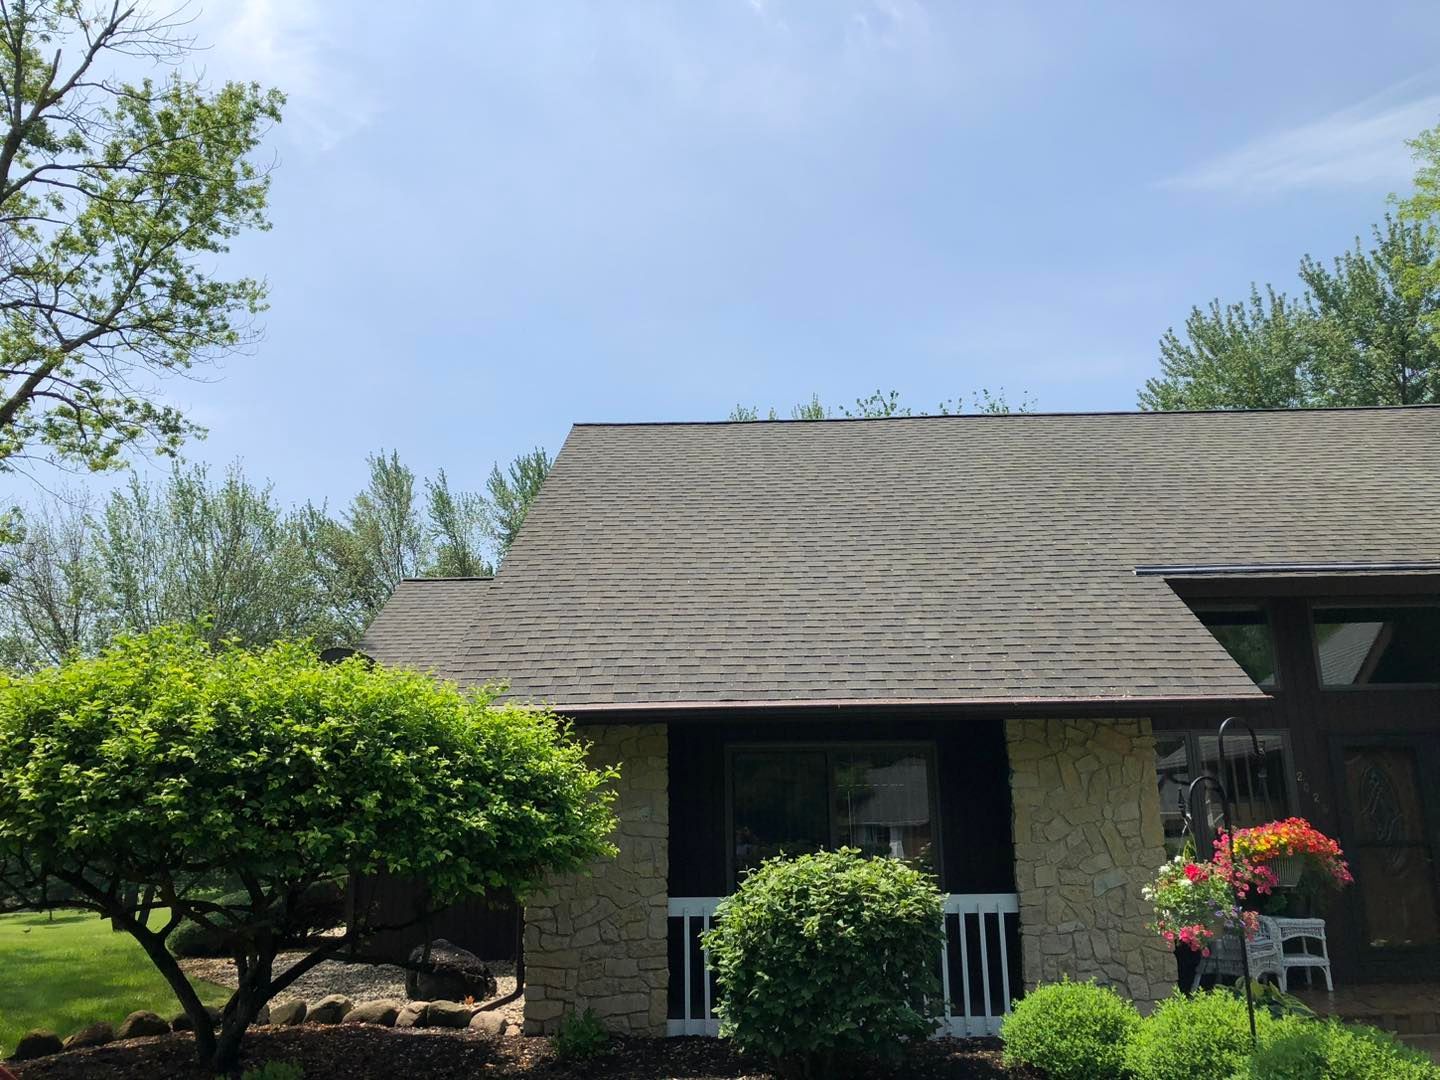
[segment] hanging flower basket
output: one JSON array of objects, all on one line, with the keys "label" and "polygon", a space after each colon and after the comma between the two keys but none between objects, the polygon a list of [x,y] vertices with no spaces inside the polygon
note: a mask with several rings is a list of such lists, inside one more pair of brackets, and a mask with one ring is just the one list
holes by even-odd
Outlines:
[{"label": "hanging flower basket", "polygon": [[1305,856],[1296,854],[1290,854],[1274,858],[1267,864],[1276,877],[1276,887],[1290,889],[1298,885],[1305,867]]},{"label": "hanging flower basket", "polygon": [[1247,937],[1253,936],[1258,926],[1256,915],[1240,910],[1234,886],[1213,863],[1194,861],[1181,855],[1163,865],[1152,883],[1142,888],[1143,896],[1154,906],[1155,918],[1150,925],[1173,949],[1188,948],[1207,957],[1215,940],[1243,926]]},{"label": "hanging flower basket", "polygon": [[1246,866],[1253,873],[1270,875],[1278,888],[1296,888],[1308,870],[1318,883],[1339,889],[1354,880],[1338,843],[1315,828],[1303,818],[1293,817],[1258,826],[1236,830],[1233,837],[1234,867],[1230,865],[1229,840],[1222,831],[1215,843],[1216,860],[1233,880]]}]

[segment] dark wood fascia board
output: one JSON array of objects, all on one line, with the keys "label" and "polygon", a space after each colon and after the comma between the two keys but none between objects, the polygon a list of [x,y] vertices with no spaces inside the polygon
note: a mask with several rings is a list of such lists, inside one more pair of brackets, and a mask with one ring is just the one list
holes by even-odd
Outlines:
[{"label": "dark wood fascia board", "polygon": [[1261,578],[1205,577],[1166,579],[1173,591],[1183,599],[1218,599],[1308,597],[1386,597],[1440,595],[1440,574],[1367,574],[1344,576],[1323,575]]},{"label": "dark wood fascia board", "polygon": [[1254,695],[1227,697],[1183,696],[1141,699],[1052,699],[951,702],[867,699],[809,702],[752,702],[633,706],[555,706],[555,711],[581,725],[605,723],[664,723],[672,725],[706,724],[762,721],[817,722],[864,719],[868,715],[899,719],[927,719],[958,723],[969,719],[1018,718],[1064,719],[1093,717],[1122,718],[1197,715],[1211,716],[1236,710],[1250,711],[1267,709],[1273,698],[1258,691]]}]

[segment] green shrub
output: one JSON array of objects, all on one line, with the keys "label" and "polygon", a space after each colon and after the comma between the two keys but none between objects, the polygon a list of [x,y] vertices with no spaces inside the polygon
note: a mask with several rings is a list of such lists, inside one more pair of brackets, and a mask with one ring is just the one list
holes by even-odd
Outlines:
[{"label": "green shrub", "polygon": [[[1126,1069],[1137,1080],[1220,1080],[1244,1074],[1249,1065],[1252,1047],[1245,1000],[1223,989],[1186,996],[1177,991],[1140,1024],[1132,1035],[1124,1057]],[[1277,1022],[1262,1010],[1257,1010],[1256,1021],[1262,1040]]]},{"label": "green shrub", "polygon": [[563,1017],[553,1041],[557,1056],[562,1060],[584,1060],[595,1056],[604,1051],[611,1037],[591,1008],[581,1013],[571,1013]]},{"label": "green shrub", "polygon": [[1333,1020],[1323,1022],[1288,1019],[1276,1024],[1244,1075],[1254,1080],[1437,1080],[1440,1070],[1423,1052],[1405,1046],[1387,1034],[1371,1027],[1349,1026]]},{"label": "green shrub", "polygon": [[941,896],[932,878],[900,861],[865,857],[855,848],[763,862],[717,909],[718,925],[703,937],[721,989],[717,1006],[721,1030],[743,1052],[766,1055],[784,1071],[828,1075],[869,1058],[895,1059],[903,1052],[903,1040],[924,1038],[935,1029],[942,1004],[938,967],[942,943]]},{"label": "green shrub", "polygon": [[304,1070],[300,1065],[286,1062],[268,1062],[264,1065],[246,1070],[242,1075],[242,1080],[303,1080]]},{"label": "green shrub", "polygon": [[[305,944],[311,934],[334,927],[344,921],[344,892],[332,882],[320,882],[306,889],[299,903],[288,915],[282,942],[286,947],[299,947]],[[231,936],[219,929],[214,929],[188,920],[179,925],[165,942],[172,955],[183,958],[204,957],[229,957],[235,954]],[[239,890],[222,893],[209,898],[211,902],[240,912],[250,909],[253,901],[247,891]]]},{"label": "green shrub", "polygon": [[[179,925],[165,942],[173,956],[184,958],[209,957],[227,957],[234,951],[229,948],[227,934],[188,920]],[[223,905],[239,905],[248,901],[245,892],[230,892],[215,898],[214,902]]]},{"label": "green shrub", "polygon": [[1038,987],[1015,1004],[1012,1012],[1002,1023],[1001,1036],[1004,1041],[1004,1061],[1007,1067],[1027,1065],[1042,1069],[1051,1080],[1107,1080],[1121,1074],[1126,1045],[1142,1019],[1133,1005],[1110,988],[1099,987],[1092,982],[1078,983],[1067,980]]}]

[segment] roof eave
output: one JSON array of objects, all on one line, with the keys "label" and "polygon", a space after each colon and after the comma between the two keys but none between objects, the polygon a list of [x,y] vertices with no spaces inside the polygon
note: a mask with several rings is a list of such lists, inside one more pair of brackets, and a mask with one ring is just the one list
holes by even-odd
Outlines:
[{"label": "roof eave", "polygon": [[891,697],[829,698],[801,699],[765,698],[722,700],[677,700],[543,703],[556,712],[576,717],[605,713],[635,712],[642,713],[721,711],[825,710],[862,708],[927,709],[970,709],[987,711],[1062,712],[1067,709],[1082,709],[1089,713],[1099,709],[1112,709],[1125,715],[1143,714],[1159,709],[1193,706],[1240,706],[1262,704],[1273,699],[1259,688],[1237,689],[1212,694],[1055,696],[963,697],[941,698]]}]

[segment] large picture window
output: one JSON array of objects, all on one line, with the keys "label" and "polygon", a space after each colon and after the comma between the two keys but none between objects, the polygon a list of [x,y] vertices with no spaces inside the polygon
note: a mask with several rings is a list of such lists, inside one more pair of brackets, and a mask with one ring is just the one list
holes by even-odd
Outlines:
[{"label": "large picture window", "polygon": [[1315,641],[1321,684],[1327,687],[1440,683],[1440,604],[1336,605],[1316,606],[1313,616]]},{"label": "large picture window", "polygon": [[933,750],[928,745],[837,745],[832,746],[736,747],[730,753],[731,856],[734,879],[765,859],[782,854],[795,855],[844,846],[858,848],[868,854],[904,859],[938,873],[938,863]]},{"label": "large picture window", "polygon": [[[1258,733],[1261,755],[1257,760],[1248,733],[1242,729],[1226,735],[1224,763],[1220,761],[1218,737],[1214,734],[1162,732],[1156,734],[1158,787],[1167,854],[1178,855],[1186,839],[1181,802],[1193,778],[1206,773],[1219,777],[1231,793],[1235,827],[1246,827],[1289,816],[1295,812],[1291,780],[1293,769],[1285,736],[1278,732]],[[1192,809],[1200,841],[1197,855],[1208,859],[1212,842],[1222,826],[1221,802],[1212,785],[1206,784],[1203,796],[1198,788]]]}]

